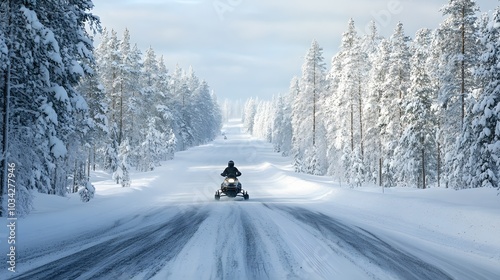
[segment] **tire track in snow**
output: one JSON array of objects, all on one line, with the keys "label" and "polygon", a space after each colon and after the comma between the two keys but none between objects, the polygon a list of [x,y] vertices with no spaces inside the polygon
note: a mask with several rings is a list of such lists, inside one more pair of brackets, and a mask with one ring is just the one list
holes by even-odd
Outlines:
[{"label": "tire track in snow", "polygon": [[[424,279],[453,279],[451,277],[436,267],[406,252],[395,247],[384,241],[375,235],[361,228],[347,225],[333,218],[321,213],[315,212],[299,207],[286,207],[280,206],[276,207],[286,212],[302,223],[307,225],[318,231],[331,242],[330,247],[335,251],[339,249],[345,252],[345,256],[356,256],[351,261],[356,264],[357,259],[361,257],[367,260],[364,264],[371,266],[373,265],[399,279],[415,280]],[[361,269],[367,270],[365,267]]]},{"label": "tire track in snow", "polygon": [[240,219],[242,224],[244,235],[244,246],[246,263],[247,275],[250,279],[271,279],[270,274],[272,272],[272,268],[270,263],[265,261],[270,258],[268,258],[263,250],[262,245],[263,243],[259,234],[257,230],[254,226],[249,220],[248,213],[240,213]]},{"label": "tire track in snow", "polygon": [[301,279],[298,275],[296,268],[300,266],[297,261],[293,259],[292,254],[289,249],[290,245],[283,238],[282,233],[275,221],[273,221],[268,211],[275,211],[263,205],[259,205],[255,208],[251,208],[251,211],[246,210],[241,213],[241,220],[243,229],[245,233],[245,243],[247,270],[248,279]]},{"label": "tire track in snow", "polygon": [[216,223],[220,225],[217,231],[217,240],[213,266],[216,273],[209,279],[257,279],[261,280],[270,279],[300,279],[297,274],[293,266],[297,267],[298,265],[288,248],[289,245],[282,238],[276,224],[266,215],[267,211],[273,211],[266,208],[259,204],[248,204],[244,202],[239,202],[229,205],[221,205],[223,210],[220,214]]},{"label": "tire track in snow", "polygon": [[241,251],[242,244],[244,243],[244,235],[241,223],[240,221],[241,209],[233,204],[228,205],[222,205],[215,211],[215,215],[218,219],[214,222],[217,226],[214,258],[216,271],[213,279],[234,279],[245,278],[245,261]]},{"label": "tire track in snow", "polygon": [[203,221],[207,218],[208,214],[195,208],[180,213],[164,223],[150,225],[138,230],[125,234],[121,234],[111,239],[42,265],[17,276],[11,279],[108,279],[128,279],[141,275],[143,279],[149,279],[157,273],[172,259],[180,252],[186,243],[196,232]]}]

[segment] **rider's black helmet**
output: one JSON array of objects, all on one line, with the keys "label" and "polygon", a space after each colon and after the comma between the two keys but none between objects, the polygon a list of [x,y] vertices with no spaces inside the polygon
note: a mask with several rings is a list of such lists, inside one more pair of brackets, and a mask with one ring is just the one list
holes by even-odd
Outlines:
[{"label": "rider's black helmet", "polygon": [[234,167],[234,163],[231,159],[228,163],[229,168],[230,167]]}]

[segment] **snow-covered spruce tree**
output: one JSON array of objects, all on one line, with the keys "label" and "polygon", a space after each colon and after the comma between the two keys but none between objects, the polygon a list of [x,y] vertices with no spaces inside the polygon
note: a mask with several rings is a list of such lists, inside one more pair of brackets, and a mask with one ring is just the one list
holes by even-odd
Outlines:
[{"label": "snow-covered spruce tree", "polygon": [[273,98],[273,113],[275,117],[272,121],[273,122],[272,127],[272,140],[274,151],[278,153],[281,153],[281,148],[283,140],[283,135],[279,135],[282,130],[283,121],[284,117],[284,104],[283,97],[280,93],[276,98]]},{"label": "snow-covered spruce tree", "polygon": [[174,154],[176,150],[175,150],[177,145],[176,141],[177,141],[174,133],[172,129],[170,129],[166,134],[167,140],[165,149],[164,154],[165,155],[164,160],[170,160],[174,158]]},{"label": "snow-covered spruce tree", "polygon": [[119,53],[119,43],[116,32],[112,29],[111,34],[105,29],[104,29],[101,36],[101,41],[96,50],[96,57],[98,73],[99,77],[108,101],[108,113],[107,117],[108,121],[108,126],[107,141],[102,142],[103,146],[98,149],[103,160],[102,167],[109,172],[115,172],[118,167],[117,158],[118,158],[119,142],[119,123],[117,111],[119,99],[117,95],[119,91],[119,65],[121,65],[121,57]]},{"label": "snow-covered spruce tree", "polygon": [[273,121],[275,117],[274,114],[275,113],[274,108],[274,97],[272,101],[261,101],[258,103],[255,117],[254,122],[254,131],[253,135],[254,135],[272,143],[273,139],[273,134],[272,132],[274,123]]},{"label": "snow-covered spruce tree", "polygon": [[157,128],[157,122],[159,122],[159,118],[151,117],[148,120],[147,128],[146,126],[142,131],[144,138],[137,149],[138,156],[137,169],[144,172],[153,170],[159,165],[162,158],[162,153],[166,147],[167,141],[164,136]]},{"label": "snow-covered spruce tree", "polygon": [[213,97],[210,92],[210,88],[206,81],[202,80],[194,90],[191,103],[191,125],[192,125],[196,140],[196,145],[205,144],[216,137],[221,127],[221,121],[220,110],[217,103],[212,99]]},{"label": "snow-covered spruce tree", "polygon": [[385,123],[385,118],[382,118],[383,101],[387,90],[389,76],[389,67],[391,48],[389,41],[383,38],[379,44],[378,49],[373,58],[373,66],[370,70],[365,111],[366,119],[367,128],[366,131],[366,147],[367,157],[370,161],[371,171],[370,177],[375,178],[379,186],[382,186],[383,179],[382,172],[384,157],[386,153],[384,143],[387,136],[389,135]]},{"label": "snow-covered spruce tree", "polygon": [[472,132],[470,136],[472,142],[470,146],[470,155],[467,160],[466,169],[470,171],[464,178],[467,187],[490,187],[499,188],[500,146],[500,104],[500,8],[497,8],[494,12],[492,20],[487,26],[486,31],[481,40],[486,47],[484,52],[480,57],[480,63],[476,73],[479,79],[486,82],[486,86],[481,91],[479,98],[472,111]]},{"label": "snow-covered spruce tree", "polygon": [[345,170],[341,161],[343,153],[342,147],[345,139],[348,139],[349,131],[341,129],[346,126],[346,120],[342,114],[346,111],[342,108],[344,100],[341,98],[341,92],[339,91],[340,81],[342,70],[341,56],[338,54],[332,58],[331,64],[331,68],[326,78],[327,87],[325,97],[325,101],[322,112],[324,117],[324,123],[326,131],[326,136],[328,140],[327,147],[325,153],[328,160],[328,165],[327,174],[330,175],[335,176],[341,179],[345,179]]},{"label": "snow-covered spruce tree", "polygon": [[318,110],[317,117],[318,121],[315,129],[316,135],[316,140],[314,148],[314,160],[312,164],[309,165],[313,167],[309,173],[316,175],[326,175],[328,170],[328,161],[326,152],[328,148],[328,144],[327,133],[325,125],[323,121],[324,118],[322,113],[323,111],[321,105]]},{"label": "snow-covered spruce tree", "polygon": [[11,122],[8,137],[4,137],[3,142],[12,144],[8,147],[10,153],[7,162],[17,163],[17,211],[21,214],[29,213],[31,200],[28,189],[36,190],[40,192],[62,195],[67,193],[68,175],[73,172],[73,165],[67,161],[75,151],[66,149],[69,142],[82,141],[82,133],[88,126],[87,117],[77,117],[86,115],[87,104],[75,88],[81,77],[90,72],[91,67],[88,63],[92,61],[92,41],[87,33],[86,25],[93,29],[98,21],[89,11],[92,7],[92,2],[83,0],[66,3],[50,1],[17,1],[11,0],[0,3],[2,18],[0,29],[5,36],[9,62],[7,71],[2,72],[3,82],[0,86],[2,91],[13,97],[9,101]]},{"label": "snow-covered spruce tree", "polygon": [[[364,140],[363,107],[363,103],[366,98],[366,87],[368,78],[369,66],[368,57],[362,48],[361,39],[357,34],[353,20],[351,19],[348,25],[348,30],[343,34],[341,48],[338,56],[341,66],[338,91],[338,96],[341,105],[338,109],[341,117],[340,122],[340,129],[344,131],[344,135],[348,132],[348,138],[343,137],[341,141],[342,145],[342,151],[349,154],[343,154],[342,159],[349,160],[355,156],[361,159],[357,161],[357,165],[364,163]],[[365,176],[357,174],[360,170],[364,171],[367,169],[356,167],[356,171],[349,169],[345,171],[347,181],[350,182],[355,178],[349,175],[356,173],[356,177],[364,183],[364,179],[358,178]],[[344,166],[350,168],[355,166],[344,162]],[[350,155],[357,149],[357,154]],[[344,148],[347,145],[349,149]]]},{"label": "snow-covered spruce tree", "polygon": [[[97,163],[103,163],[103,157],[97,151],[103,148],[103,143],[106,143],[109,130],[107,117],[109,100],[106,95],[104,89],[99,80],[97,73],[95,71],[81,79],[76,89],[82,94],[88,105],[88,115],[81,114],[77,117],[87,118],[89,123],[88,128],[83,132],[84,136],[81,145],[76,141],[71,141],[69,150],[74,152],[72,157],[67,158],[69,162],[74,161],[75,165],[72,178],[73,182],[73,186],[72,191],[78,191],[83,201],[87,202],[92,198],[95,190],[89,181],[91,170],[95,171]],[[92,62],[93,68],[96,69],[95,62]]]},{"label": "snow-covered spruce tree", "polygon": [[266,127],[265,120],[266,116],[267,105],[270,101],[263,101],[261,100],[257,102],[256,107],[256,113],[254,117],[253,124],[253,130],[252,135],[265,139],[266,135]]},{"label": "snow-covered spruce tree", "polygon": [[[380,90],[384,83],[384,73],[388,68],[386,60],[381,60],[380,57],[387,55],[391,52],[384,52],[385,54],[379,56],[379,48],[383,39],[379,34],[375,23],[373,20],[369,26],[369,33],[362,37],[361,43],[362,45],[362,52],[366,54],[367,60],[367,70],[364,78],[365,90],[365,94],[362,111],[362,118],[364,126],[364,133],[363,146],[364,154],[363,158],[365,163],[366,180],[375,183],[379,181],[380,147],[380,130],[378,126],[378,122],[380,110],[380,97],[383,91]],[[378,78],[383,81],[374,81]],[[377,72],[377,76],[372,74]]]},{"label": "snow-covered spruce tree", "polygon": [[[174,158],[174,154],[177,149],[176,137],[173,129],[175,125],[173,110],[171,109],[174,105],[171,95],[169,85],[171,79],[162,57],[155,59],[149,54],[147,60],[150,62],[144,63],[144,67],[151,69],[148,71],[144,71],[145,77],[151,80],[150,86],[154,89],[154,94],[152,98],[154,102],[149,109],[156,109],[149,111],[151,115],[144,117],[156,120],[155,121],[155,129],[159,132],[153,142],[155,142],[157,146],[161,147],[158,152],[156,165],[160,165],[159,161],[170,160]],[[157,60],[157,65],[149,64],[156,60]],[[150,71],[154,69],[158,69],[156,73]],[[147,53],[151,53],[148,49]]]},{"label": "snow-covered spruce tree", "polygon": [[319,107],[319,101],[325,90],[326,69],[323,56],[323,51],[315,39],[305,56],[305,60],[302,66],[302,75],[299,82],[300,90],[293,101],[292,114],[292,125],[294,132],[294,136],[292,145],[296,171],[310,173],[321,173],[327,168],[318,164],[324,160],[314,160],[319,156],[324,156],[324,154],[320,155],[316,155],[316,141],[321,141],[317,139],[317,128],[322,120],[318,117]]},{"label": "snow-covered spruce tree", "polygon": [[178,146],[178,150],[185,150],[194,145],[194,138],[192,129],[190,125],[190,121],[191,115],[189,111],[192,91],[190,89],[188,83],[193,84],[193,81],[189,81],[189,76],[177,65],[172,77],[170,92],[171,92],[173,100],[173,105],[171,109],[174,116],[175,124],[175,128],[174,130],[176,134]]},{"label": "snow-covered spruce tree", "polygon": [[[279,95],[277,99],[275,104],[274,111],[275,117],[273,125],[273,135],[272,137],[274,146],[274,150],[279,153],[283,156],[288,156],[291,149],[292,134],[291,115],[291,108],[289,99],[290,95],[289,94],[285,95]],[[298,81],[295,79],[292,83],[295,86]]]},{"label": "snow-covered spruce tree", "polygon": [[125,118],[127,109],[127,104],[130,96],[129,89],[131,82],[136,83],[136,81],[132,80],[132,75],[130,75],[132,60],[131,62],[130,50],[131,52],[130,43],[130,36],[128,30],[126,29],[121,40],[118,41],[119,64],[118,65],[116,81],[115,109],[114,107],[115,115],[115,121],[118,126],[118,143],[120,146],[125,134],[129,134],[125,130],[127,122]]},{"label": "snow-covered spruce tree", "polygon": [[143,63],[142,64],[140,85],[141,89],[133,99],[133,111],[132,116],[135,128],[131,134],[131,143],[133,148],[130,155],[131,163],[140,171],[146,171],[153,170],[159,163],[154,155],[156,151],[155,147],[160,145],[159,133],[156,127],[157,122],[156,118],[158,114],[156,106],[163,103],[156,89],[159,70],[157,58],[153,49],[150,47],[146,50]]},{"label": "snow-covered spruce tree", "polygon": [[475,66],[478,55],[477,44],[477,19],[476,15],[478,8],[474,0],[449,0],[448,4],[442,9],[443,15],[447,17],[437,31],[438,41],[441,57],[439,61],[440,86],[439,93],[441,124],[441,139],[444,157],[444,178],[447,186],[456,187],[462,187],[464,184],[462,175],[464,175],[465,157],[459,157],[468,151],[467,141],[457,141],[464,128],[467,112],[466,108],[471,108],[475,79],[472,70]]},{"label": "snow-covered spruce tree", "polygon": [[189,128],[191,140],[188,141],[189,145],[188,147],[204,144],[208,141],[213,140],[220,130],[221,124],[221,120],[220,109],[216,101],[216,95],[211,94],[209,84],[205,81],[200,79],[195,75],[195,71],[190,67],[186,77],[186,82],[188,93],[185,100],[185,113],[181,114],[183,115],[184,122]]},{"label": "snow-covered spruce tree", "polygon": [[[143,98],[140,93],[143,88],[140,82],[141,74],[141,54],[136,45],[132,46],[130,40],[130,35],[128,29],[125,29],[122,39],[119,42],[119,52],[120,58],[119,71],[117,81],[119,83],[118,87],[119,97],[118,105],[115,109],[117,117],[118,131],[118,143],[119,145],[124,137],[128,137],[129,141],[129,145],[133,147],[140,142],[139,135],[139,128],[147,126],[142,122],[138,121],[138,104]],[[133,153],[131,150],[130,159],[133,163],[135,161]]]},{"label": "snow-covered spruce tree", "polygon": [[243,119],[244,125],[247,130],[250,134],[253,134],[255,116],[257,107],[258,99],[250,98],[245,102],[244,106]]},{"label": "snow-covered spruce tree", "polygon": [[349,154],[345,154],[345,156],[350,156],[350,158],[348,162],[349,164],[350,174],[349,183],[351,187],[361,187],[363,183],[365,180],[365,165],[363,161],[362,155],[359,147],[355,147],[354,151],[350,152]]},{"label": "snow-covered spruce tree", "polygon": [[117,181],[115,182],[122,185],[122,187],[130,187],[131,183],[129,174],[130,170],[130,166],[128,161],[128,157],[130,153],[130,147],[128,141],[128,139],[124,139],[121,144],[119,149],[118,166],[116,170],[113,174],[113,179]]},{"label": "snow-covered spruce tree", "polygon": [[426,189],[428,182],[432,182],[435,176],[436,164],[435,118],[432,108],[435,94],[435,90],[432,86],[428,64],[429,64],[429,58],[431,39],[431,31],[427,29],[423,29],[418,31],[411,47],[412,56],[411,60],[410,85],[407,96],[402,101],[403,112],[402,121],[405,125],[402,135],[396,148],[393,164],[396,168],[398,181],[402,185],[415,186]]},{"label": "snow-covered spruce tree", "polygon": [[382,176],[381,180],[383,186],[390,187],[395,186],[397,181],[395,177],[396,169],[400,167],[393,164],[394,156],[394,152],[397,147],[399,139],[405,126],[401,119],[404,112],[401,103],[407,96],[409,84],[410,66],[409,38],[404,34],[403,25],[399,23],[389,41],[390,51],[388,65],[388,70],[383,88],[383,94],[380,100],[381,105],[378,125],[381,129],[382,151]]},{"label": "snow-covered spruce tree", "polygon": [[[106,146],[113,145],[120,146],[124,137],[129,137],[130,145],[137,146],[139,142],[136,135],[139,135],[138,129],[142,125],[139,123],[135,123],[137,120],[138,100],[142,100],[140,93],[140,75],[141,63],[140,65],[141,54],[136,46],[131,46],[129,31],[125,29],[122,40],[118,39],[116,32],[112,30],[110,35],[106,30],[102,33],[101,42],[96,50],[98,71],[100,79],[109,100],[108,113],[109,127],[116,129],[116,133],[110,133],[109,136],[116,138],[102,143]],[[109,153],[110,149],[103,148],[103,154],[113,157],[117,156]],[[111,158],[104,158],[104,166],[107,162],[114,161]],[[134,156],[131,152],[130,159],[134,161]],[[113,172],[116,170],[109,170]]]},{"label": "snow-covered spruce tree", "polygon": [[[222,112],[216,95],[213,89],[210,93],[211,108],[211,112],[210,116],[212,125],[211,127],[212,131],[211,133],[212,137],[211,138],[212,140],[219,135],[221,129],[223,124],[222,119]],[[241,112],[241,106],[238,100],[235,105],[237,109],[235,109],[235,112]]]},{"label": "snow-covered spruce tree", "polygon": [[106,95],[104,88],[101,84],[98,76],[96,72],[92,74],[87,76],[81,80],[77,88],[78,91],[81,92],[88,104],[88,112],[91,123],[91,128],[85,135],[85,141],[87,146],[84,152],[87,156],[87,170],[91,170],[95,171],[98,163],[103,163],[104,159],[99,155],[103,154],[96,151],[104,148],[103,144],[107,142],[107,135],[109,131],[108,121],[109,99]]},{"label": "snow-covered spruce tree", "polygon": [[186,148],[198,145],[199,143],[198,141],[200,136],[199,131],[196,130],[194,123],[195,116],[198,112],[195,111],[194,99],[195,91],[197,91],[201,83],[199,79],[195,74],[194,70],[191,65],[185,75],[186,89],[186,93],[182,97],[182,116],[183,122],[189,129],[189,135],[190,139],[186,139]]},{"label": "snow-covered spruce tree", "polygon": [[88,181],[87,180],[87,184],[79,189],[78,192],[82,201],[84,202],[88,202],[89,201],[94,197],[95,191],[95,187]]}]

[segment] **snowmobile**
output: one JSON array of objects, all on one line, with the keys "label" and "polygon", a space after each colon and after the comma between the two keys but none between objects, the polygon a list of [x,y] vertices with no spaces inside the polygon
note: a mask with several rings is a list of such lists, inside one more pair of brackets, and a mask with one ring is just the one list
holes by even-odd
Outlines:
[{"label": "snowmobile", "polygon": [[220,200],[221,195],[222,196],[233,197],[241,196],[246,200],[250,199],[249,198],[248,192],[243,189],[241,184],[237,178],[231,177],[226,177],[222,183],[221,184],[221,188],[215,192],[215,200]]}]

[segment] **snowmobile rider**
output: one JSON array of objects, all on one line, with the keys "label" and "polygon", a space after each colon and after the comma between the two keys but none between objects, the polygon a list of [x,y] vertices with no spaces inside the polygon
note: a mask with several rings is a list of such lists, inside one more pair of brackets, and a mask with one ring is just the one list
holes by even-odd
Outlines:
[{"label": "snowmobile rider", "polygon": [[220,175],[224,177],[235,178],[242,175],[240,171],[234,166],[234,163],[231,159],[228,163],[228,167],[226,168],[225,169],[222,174]]}]

